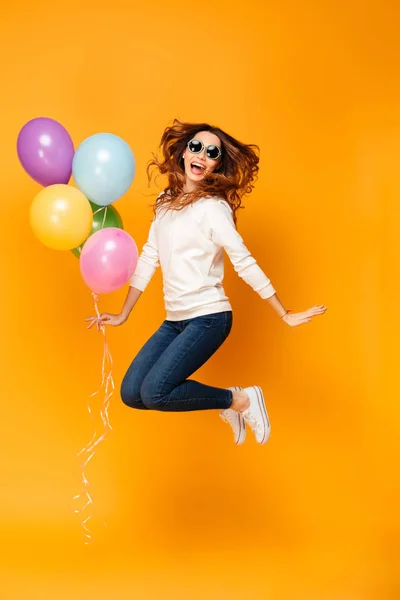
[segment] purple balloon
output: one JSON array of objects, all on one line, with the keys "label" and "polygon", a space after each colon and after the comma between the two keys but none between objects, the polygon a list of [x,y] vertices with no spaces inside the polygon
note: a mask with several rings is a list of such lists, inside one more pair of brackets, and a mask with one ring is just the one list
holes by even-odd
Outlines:
[{"label": "purple balloon", "polygon": [[74,151],[73,141],[65,128],[58,122],[50,118],[40,117],[27,122],[20,131],[17,142],[17,151],[20,162],[27,173],[38,183],[46,187],[53,184],[67,184],[71,176]]},{"label": "purple balloon", "polygon": [[88,287],[96,294],[109,293],[118,290],[130,280],[136,268],[138,260],[138,248],[132,237],[124,230],[114,227],[109,227],[98,231],[88,238],[83,247],[80,257],[80,270],[83,278]]}]

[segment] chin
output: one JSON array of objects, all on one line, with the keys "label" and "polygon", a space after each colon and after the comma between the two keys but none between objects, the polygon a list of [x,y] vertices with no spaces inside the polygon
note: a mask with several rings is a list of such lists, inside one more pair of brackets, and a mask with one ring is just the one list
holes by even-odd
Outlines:
[{"label": "chin", "polygon": [[195,175],[191,173],[186,173],[187,177],[191,182],[196,183],[203,180],[205,176],[204,174],[196,175]]}]

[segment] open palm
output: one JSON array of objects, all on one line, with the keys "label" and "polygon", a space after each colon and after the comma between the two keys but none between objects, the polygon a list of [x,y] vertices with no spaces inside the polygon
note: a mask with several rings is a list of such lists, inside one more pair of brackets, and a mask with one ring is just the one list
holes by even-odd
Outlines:
[{"label": "open palm", "polygon": [[321,315],[325,313],[328,308],[323,305],[317,305],[303,312],[293,313],[294,312],[289,312],[281,319],[290,326],[295,327],[307,323],[311,322],[313,317]]}]

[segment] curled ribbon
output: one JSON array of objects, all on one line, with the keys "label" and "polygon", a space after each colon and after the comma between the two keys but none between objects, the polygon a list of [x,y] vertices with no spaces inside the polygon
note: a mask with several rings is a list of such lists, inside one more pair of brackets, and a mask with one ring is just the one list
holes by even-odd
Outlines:
[{"label": "curled ribbon", "polygon": [[[83,506],[73,511],[81,516],[81,523],[84,535],[84,543],[87,544],[93,543],[94,539],[91,531],[88,526],[88,522],[92,518],[91,509],[93,505],[93,501],[89,489],[89,482],[85,474],[85,468],[94,455],[99,444],[103,441],[107,434],[108,430],[112,430],[108,412],[110,404],[110,400],[115,388],[112,372],[113,361],[109,349],[106,336],[106,325],[100,325],[100,330],[103,336],[102,380],[99,389],[90,395],[91,399],[103,390],[104,395],[100,411],[100,415],[103,425],[103,431],[99,436],[95,428],[93,436],[86,446],[80,450],[76,457],[80,459],[81,481],[83,488],[82,492],[73,497],[73,501],[83,500]],[[98,307],[98,296],[92,292],[97,319],[101,319]],[[87,403],[87,409],[94,424],[94,418],[90,402]]]}]

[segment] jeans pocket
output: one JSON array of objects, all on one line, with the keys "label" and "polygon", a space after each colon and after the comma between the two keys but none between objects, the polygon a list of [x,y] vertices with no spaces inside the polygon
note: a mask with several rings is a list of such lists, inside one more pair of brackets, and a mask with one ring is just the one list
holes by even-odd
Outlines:
[{"label": "jeans pocket", "polygon": [[214,313],[216,314],[211,314],[198,317],[199,320],[206,330],[215,324],[218,316],[218,313]]}]

